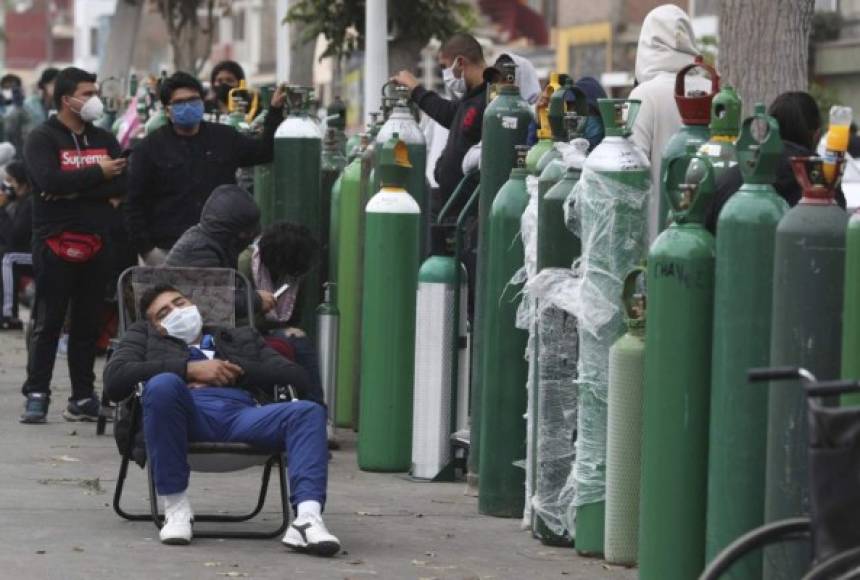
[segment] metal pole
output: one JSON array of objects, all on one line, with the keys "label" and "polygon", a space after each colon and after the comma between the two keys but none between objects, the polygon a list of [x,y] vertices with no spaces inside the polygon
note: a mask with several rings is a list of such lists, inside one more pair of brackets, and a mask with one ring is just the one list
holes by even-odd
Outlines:
[{"label": "metal pole", "polygon": [[365,54],[363,87],[364,117],[369,120],[369,112],[378,110],[381,105],[381,88],[388,78],[387,15],[387,0],[367,0],[366,4],[365,25]]},{"label": "metal pole", "polygon": [[289,38],[290,26],[284,22],[289,6],[289,0],[279,0],[276,4],[276,79],[278,83],[283,83],[288,82],[290,66],[290,40]]}]

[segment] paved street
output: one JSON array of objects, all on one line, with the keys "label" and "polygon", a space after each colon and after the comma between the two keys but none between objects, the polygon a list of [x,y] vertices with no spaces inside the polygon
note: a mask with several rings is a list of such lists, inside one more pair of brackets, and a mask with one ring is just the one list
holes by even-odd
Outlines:
[{"label": "paved street", "polygon": [[[342,541],[345,551],[334,559],[324,560],[288,552],[277,540],[197,540],[189,547],[161,546],[152,523],[129,523],[115,516],[110,506],[119,459],[112,436],[96,437],[94,424],[71,424],[61,418],[62,405],[69,393],[65,358],[59,359],[54,383],[57,387],[47,426],[23,426],[17,422],[23,400],[18,392],[24,376],[25,354],[21,332],[0,333],[0,485],[0,579],[45,579],[160,578],[207,579],[231,578],[394,579],[519,579],[524,578],[633,579],[636,572],[607,566],[600,561],[578,558],[573,551],[545,547],[521,530],[517,521],[478,516],[475,498],[464,495],[463,484],[424,484],[407,481],[403,476],[361,473],[356,467],[354,444],[350,433],[344,449],[333,454],[326,522]],[[258,473],[252,470],[224,476],[193,476],[190,494],[196,511],[240,509],[249,504],[256,491]],[[126,507],[145,509],[144,472],[132,466]],[[270,502],[263,516],[270,526],[276,516],[276,504]]]}]

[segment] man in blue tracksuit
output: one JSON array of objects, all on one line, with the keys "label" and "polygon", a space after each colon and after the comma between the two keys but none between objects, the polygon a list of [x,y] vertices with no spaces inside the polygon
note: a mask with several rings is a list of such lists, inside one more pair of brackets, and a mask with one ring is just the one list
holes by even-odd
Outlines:
[{"label": "man in blue tracksuit", "polygon": [[153,287],[141,296],[139,310],[146,318],[130,326],[104,370],[104,387],[112,401],[127,399],[136,383],[145,382],[142,398],[144,437],[157,491],[165,505],[165,523],[159,534],[164,544],[188,544],[192,537],[193,512],[186,492],[189,480],[187,449],[189,441],[248,443],[265,449],[286,451],[292,503],[297,515],[282,541],[290,548],[326,556],[339,552],[340,541],[327,530],[320,515],[326,498],[328,458],[325,407],[315,402],[304,400],[258,405],[270,398],[276,386],[293,386],[300,398],[308,392],[308,378],[304,370],[267,346],[260,334],[251,328],[204,328],[198,308],[177,289],[166,285]]}]

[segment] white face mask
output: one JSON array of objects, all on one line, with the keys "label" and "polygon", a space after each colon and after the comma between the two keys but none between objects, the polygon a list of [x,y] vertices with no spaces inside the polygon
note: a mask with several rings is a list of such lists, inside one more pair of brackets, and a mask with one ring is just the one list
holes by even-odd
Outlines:
[{"label": "white face mask", "polygon": [[459,78],[455,77],[454,68],[456,64],[456,58],[450,67],[443,69],[442,73],[443,81],[449,91],[458,99],[462,98],[466,92],[467,88],[465,80],[462,76]]},{"label": "white face mask", "polygon": [[2,97],[7,101],[12,101],[13,97],[13,90],[11,89],[3,89],[2,92]]},{"label": "white face mask", "polygon": [[161,321],[161,325],[169,335],[189,344],[196,340],[200,335],[203,323],[202,318],[198,309],[195,305],[174,309]]},{"label": "white face mask", "polygon": [[94,95],[85,101],[72,97],[72,100],[83,102],[81,109],[77,112],[84,122],[92,122],[102,117],[104,108],[104,104],[98,96]]}]

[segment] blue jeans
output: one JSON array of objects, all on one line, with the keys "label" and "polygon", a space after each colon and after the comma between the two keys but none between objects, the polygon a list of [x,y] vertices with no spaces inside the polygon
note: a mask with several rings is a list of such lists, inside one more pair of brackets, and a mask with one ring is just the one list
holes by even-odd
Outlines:
[{"label": "blue jeans", "polygon": [[328,457],[326,433],[326,409],[319,404],[305,400],[258,406],[248,392],[237,388],[209,387],[189,389],[182,378],[172,373],[160,373],[146,383],[142,396],[144,431],[148,457],[151,462],[156,489],[159,495],[175,494],[187,490],[190,471],[187,459],[188,441],[241,442],[272,450],[285,450],[290,484],[290,501],[293,506],[308,500],[317,501],[324,505],[326,496]]}]

